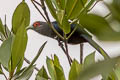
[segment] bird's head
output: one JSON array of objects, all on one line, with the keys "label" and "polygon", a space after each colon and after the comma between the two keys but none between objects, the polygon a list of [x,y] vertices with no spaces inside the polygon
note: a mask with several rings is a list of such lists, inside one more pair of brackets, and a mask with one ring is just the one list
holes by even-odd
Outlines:
[{"label": "bird's head", "polygon": [[39,21],[34,22],[31,26],[30,25],[27,29],[27,30],[31,29],[43,35],[50,36],[52,35],[49,35],[53,32],[52,31],[48,24],[45,22]]},{"label": "bird's head", "polygon": [[31,29],[36,31],[37,30],[41,30],[39,29],[43,28],[43,25],[44,27],[46,23],[41,21],[37,21],[35,22],[26,29]]}]

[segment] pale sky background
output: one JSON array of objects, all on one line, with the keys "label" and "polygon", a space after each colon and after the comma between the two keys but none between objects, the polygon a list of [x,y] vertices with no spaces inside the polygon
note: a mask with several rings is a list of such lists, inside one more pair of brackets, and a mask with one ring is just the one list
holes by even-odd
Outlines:
[{"label": "pale sky background", "polygon": [[[58,45],[57,41],[54,40],[50,38],[42,36],[35,32],[30,30],[29,32],[28,30],[28,43],[27,48],[25,53],[25,57],[26,55],[27,59],[32,60],[34,58],[40,47],[45,41],[49,41],[48,42],[43,51],[41,55],[37,61],[36,63],[38,68],[41,68],[43,64],[44,65],[45,65],[46,68],[46,56],[51,56],[51,54],[56,54],[59,58],[60,62],[63,67],[65,74],[66,78],[68,78],[69,68],[70,68],[68,62],[67,58],[66,57],[61,49]],[[9,29],[11,29],[11,25],[12,15],[16,7],[22,0],[0,0],[0,17],[2,20],[4,24],[4,16],[6,13],[7,17],[7,24],[9,27]],[[108,53],[109,53],[110,56],[115,56],[120,55],[119,51],[120,49],[120,42],[101,42],[95,39],[100,46]],[[26,0],[26,3],[27,1],[29,8],[30,6],[31,16],[31,20],[30,24],[31,24],[36,21],[44,21],[44,20],[38,12],[34,7],[31,2],[30,0]],[[69,45],[69,52],[71,57],[76,59],[79,61],[79,45]],[[102,3],[100,3],[91,11],[98,14],[104,16],[109,12]],[[85,43],[84,48],[84,57],[91,53],[92,52],[96,50],[87,43]],[[102,57],[97,51],[96,54],[96,59],[102,59]],[[30,79],[30,80],[34,80],[35,78],[35,76],[37,72],[34,69],[34,73]],[[0,80],[5,80],[3,76],[0,75]],[[101,80],[99,79],[101,78],[97,77],[93,79],[90,80]],[[54,20],[51,16],[49,13],[49,15],[52,21]],[[27,63],[24,63],[24,66],[27,66]],[[6,74],[8,74],[7,71]]]}]

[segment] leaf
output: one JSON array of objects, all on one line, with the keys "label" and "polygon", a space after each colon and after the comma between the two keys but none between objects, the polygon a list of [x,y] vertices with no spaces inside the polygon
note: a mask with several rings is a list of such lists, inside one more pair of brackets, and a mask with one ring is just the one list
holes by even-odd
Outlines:
[{"label": "leaf", "polygon": [[32,61],[28,68],[32,66],[33,66],[33,65],[36,61],[40,55],[44,48],[47,42],[47,40],[40,48],[37,54],[33,60]]},{"label": "leaf", "polygon": [[3,73],[1,66],[1,63],[0,65],[0,74],[4,74]]},{"label": "leaf", "polygon": [[51,0],[54,4],[55,5],[57,10],[64,10],[65,9],[66,1],[68,0]]},{"label": "leaf", "polygon": [[64,16],[62,22],[62,28],[64,33],[67,34],[71,31],[71,28],[70,23],[69,23],[67,18],[65,17],[67,16]]},{"label": "leaf", "polygon": [[[79,75],[82,69],[82,65],[80,64],[75,60],[72,62],[71,68],[69,74],[69,79],[67,80],[76,80],[78,75]],[[81,79],[80,78],[80,80],[81,80]]]},{"label": "leaf", "polygon": [[0,18],[0,32],[4,35],[5,35],[4,30],[4,28],[2,27],[4,27]]},{"label": "leaf", "polygon": [[61,25],[62,25],[62,23],[64,16],[64,12],[65,14],[64,10],[59,10],[57,13],[58,20]]},{"label": "leaf", "polygon": [[11,55],[11,48],[12,40],[12,36],[11,36],[6,40],[4,41],[0,47],[0,62],[4,67],[8,69],[8,65]]},{"label": "leaf", "polygon": [[16,80],[29,80],[29,79],[31,76],[35,67],[36,66],[31,66],[29,69],[24,71],[20,76],[15,79]]},{"label": "leaf", "polygon": [[48,80],[49,78],[45,69],[44,66],[39,70],[38,74],[37,72],[36,80]]},{"label": "leaf", "polygon": [[14,80],[20,76],[25,70],[27,67],[24,67],[24,68],[19,71],[20,72],[15,73],[13,77],[12,76],[12,80]]},{"label": "leaf", "polygon": [[96,63],[89,66],[85,69],[82,71],[81,72],[79,75],[78,79],[76,80],[89,80],[91,78],[100,74],[105,74],[106,72],[106,74],[112,71],[114,66],[115,66],[116,62],[119,58],[119,57],[111,59],[110,59],[99,62]]},{"label": "leaf", "polygon": [[70,19],[77,18],[80,13],[81,9],[83,8],[85,3],[86,3],[87,0],[67,0],[66,7],[65,11],[66,9],[67,18]]},{"label": "leaf", "polygon": [[51,77],[51,80],[57,80],[57,76],[54,66],[53,61],[49,58],[47,57],[46,61],[48,70]]},{"label": "leaf", "polygon": [[120,36],[119,38],[120,32],[117,32],[112,29],[108,23],[103,17],[93,14],[89,14],[87,15],[81,15],[80,20],[80,24],[89,31],[96,36],[99,40],[108,41],[116,41],[120,40]]},{"label": "leaf", "polygon": [[23,56],[17,66],[16,74],[18,72],[19,72],[23,64],[24,60],[24,56]]},{"label": "leaf", "polygon": [[26,24],[25,26],[25,20],[24,20],[21,25],[16,34],[15,37],[12,47],[12,57],[11,61],[12,67],[11,66],[12,71],[15,69],[23,57],[24,55],[25,49],[26,51],[27,39],[28,41],[27,33],[25,28]]},{"label": "leaf", "polygon": [[[28,79],[30,76],[31,74],[32,76],[32,72],[33,70],[35,66],[34,65],[34,64],[40,55],[45,46],[45,44],[48,42],[45,42],[40,48],[37,55],[35,57],[27,68],[24,69],[24,71],[22,71],[21,75],[18,75],[17,78],[21,79],[25,79],[23,78]],[[25,75],[26,74],[29,72],[31,72],[31,73],[29,73],[29,76],[28,74],[26,78]],[[17,73],[21,74],[18,72],[17,72]]]},{"label": "leaf", "polygon": [[60,68],[55,65],[54,67],[56,72],[57,78],[57,80],[65,80],[65,77],[63,72]]},{"label": "leaf", "polygon": [[59,10],[57,14],[58,20],[58,21],[60,24],[60,26],[59,26],[63,31],[66,35],[67,34],[71,31],[70,23],[68,21],[67,16],[66,18],[64,10]]},{"label": "leaf", "polygon": [[54,67],[56,72],[57,78],[57,80],[65,80],[64,72],[62,66],[61,66],[58,58],[55,54],[54,56],[54,62],[53,60],[54,64]]},{"label": "leaf", "polygon": [[107,5],[112,14],[113,18],[114,18],[120,22],[120,1],[118,0],[113,0],[113,2],[109,5]]},{"label": "leaf", "polygon": [[54,61],[47,57],[47,60],[46,61],[48,70],[51,77],[51,80],[65,80],[65,78],[63,70],[61,66],[57,57],[58,56],[54,56]]},{"label": "leaf", "polygon": [[30,11],[28,6],[23,0],[17,7],[14,12],[12,19],[12,30],[15,35],[17,31],[19,28],[20,28],[23,21],[25,18],[25,24],[24,22],[25,26],[23,27],[27,27],[29,25],[30,21]]},{"label": "leaf", "polygon": [[7,37],[8,37],[12,34],[9,29],[7,25],[5,26],[4,24],[4,29]]},{"label": "leaf", "polygon": [[88,11],[91,6],[93,6],[93,4],[94,4],[96,0],[90,0],[87,5],[86,5],[84,9],[82,9],[81,14],[84,13],[86,13]]},{"label": "leaf", "polygon": [[120,68],[119,66],[116,70],[115,68],[115,72],[117,76],[118,80],[120,80]]},{"label": "leaf", "polygon": [[60,64],[58,57],[55,55],[54,56],[54,61],[53,61],[55,66],[59,67],[62,71],[63,70]]},{"label": "leaf", "polygon": [[85,68],[93,64],[94,62],[95,64],[95,50],[94,52],[90,54],[85,58],[84,62],[84,66]]},{"label": "leaf", "polygon": [[45,0],[46,3],[53,17],[57,20],[56,10],[55,9],[53,5],[51,0]]}]

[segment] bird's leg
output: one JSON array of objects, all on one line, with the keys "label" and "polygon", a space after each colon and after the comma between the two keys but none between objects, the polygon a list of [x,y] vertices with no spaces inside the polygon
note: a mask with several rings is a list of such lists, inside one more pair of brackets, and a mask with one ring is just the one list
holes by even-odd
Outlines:
[{"label": "bird's leg", "polygon": [[82,43],[80,43],[80,64],[84,63],[83,62],[83,48],[84,44]]},{"label": "bird's leg", "polygon": [[63,45],[63,42],[59,40],[61,39],[57,38],[58,44],[61,48],[67,57],[70,65],[71,65],[72,60],[70,56],[68,55],[70,54],[67,54],[65,49]]}]

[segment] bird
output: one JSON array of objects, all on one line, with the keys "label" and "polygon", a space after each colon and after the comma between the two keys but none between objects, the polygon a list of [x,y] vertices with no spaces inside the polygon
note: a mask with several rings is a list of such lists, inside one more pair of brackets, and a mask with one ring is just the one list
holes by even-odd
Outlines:
[{"label": "bird", "polygon": [[[70,29],[71,27],[71,32],[67,34],[67,36],[70,35],[70,34],[74,29],[76,26],[77,25],[78,26],[76,30],[75,31],[68,40],[68,42],[67,40],[68,44],[76,45],[79,44],[84,43],[88,43],[92,46],[100,53],[101,53],[101,54],[105,59],[109,59],[109,56],[97,43],[93,40],[91,35],[82,27],[80,27],[80,25],[74,23],[69,26],[71,26]],[[65,40],[63,40],[59,37],[57,35],[52,29],[47,22],[41,21],[35,21],[32,25],[28,27],[28,30],[31,29],[42,35],[52,38],[58,40],[63,41]],[[52,21],[54,22],[51,22],[54,28],[60,35],[64,36],[64,32],[63,31],[59,26],[58,22],[56,21]]]}]

